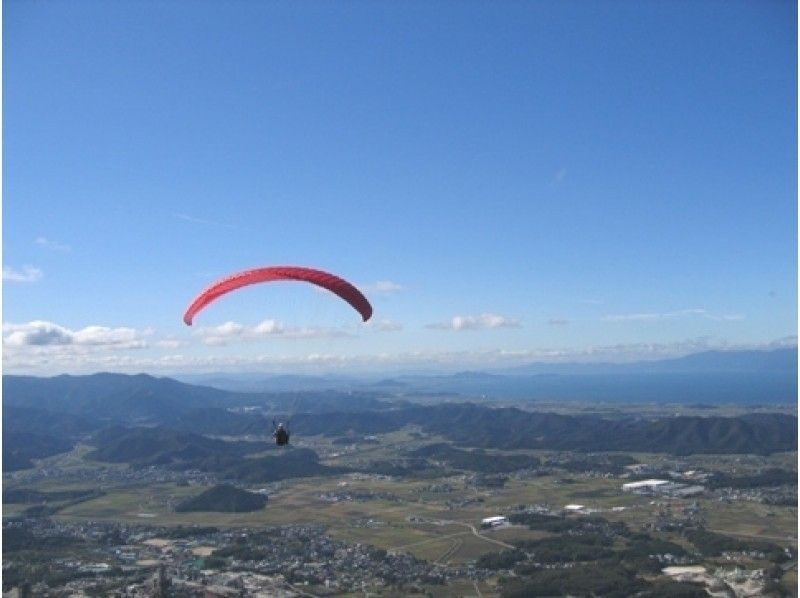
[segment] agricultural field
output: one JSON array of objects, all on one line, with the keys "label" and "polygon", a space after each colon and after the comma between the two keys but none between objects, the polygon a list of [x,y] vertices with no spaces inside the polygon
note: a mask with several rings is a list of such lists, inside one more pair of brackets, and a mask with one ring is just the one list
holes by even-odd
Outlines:
[{"label": "agricultural field", "polygon": [[[490,540],[508,543],[518,540],[540,538],[542,533],[519,527],[512,527],[473,534],[465,525],[478,526],[481,518],[503,513],[519,504],[547,504],[555,507],[578,503],[612,521],[623,521],[633,526],[643,525],[668,502],[671,510],[678,512],[692,501],[676,499],[654,501],[649,498],[621,492],[621,479],[575,478],[566,484],[563,477],[549,476],[529,480],[511,479],[503,489],[481,490],[465,489],[461,480],[450,478],[444,481],[455,487],[453,492],[435,495],[423,491],[432,484],[432,479],[360,479],[352,474],[334,477],[284,481],[271,494],[264,510],[248,513],[175,513],[174,506],[185,498],[198,494],[204,488],[171,484],[108,489],[105,495],[63,508],[55,517],[72,521],[84,519],[175,525],[251,526],[322,523],[328,526],[332,535],[344,540],[368,543],[387,550],[406,550],[422,559],[466,561],[487,552],[503,550],[503,546]],[[786,530],[796,529],[797,508],[761,505],[749,502],[728,504],[698,499],[699,506],[706,514],[709,528],[719,532],[768,540],[796,542],[796,536]],[[395,499],[325,501],[320,496],[345,492],[390,495]],[[480,501],[458,507],[448,506],[446,502],[465,495]],[[3,507],[9,513],[27,505],[9,504]],[[42,489],[55,490],[53,485],[42,485]],[[427,523],[411,523],[411,517]]]},{"label": "agricultural field", "polygon": [[[396,477],[367,472],[372,463],[402,461],[420,448],[444,442],[442,438],[423,434],[414,426],[372,437],[370,441],[337,442],[326,436],[300,437],[294,448],[315,450],[324,466],[357,469],[361,472],[286,479],[262,484],[237,484],[240,488],[269,495],[266,507],[248,512],[177,512],[175,506],[214,487],[215,480],[192,474],[93,461],[88,446],[78,445],[73,451],[38,461],[36,468],[5,476],[5,490],[23,489],[65,498],[46,503],[54,523],[77,524],[84,522],[182,528],[194,526],[253,531],[277,526],[283,529],[321,525],[333,541],[385,551],[390,555],[407,555],[433,565],[463,568],[489,556],[512,550],[517,544],[558,539],[560,534],[510,523],[495,529],[480,529],[480,521],[486,517],[512,514],[527,506],[559,513],[568,505],[581,505],[580,511],[565,515],[569,521],[596,515],[610,523],[623,522],[633,531],[645,531],[653,537],[693,550],[692,544],[680,532],[657,529],[659,521],[680,520],[689,509],[700,517],[708,530],[736,538],[796,546],[797,508],[748,500],[722,500],[712,493],[686,499],[663,496],[645,496],[623,491],[621,485],[631,479],[626,475],[565,469],[556,464],[589,458],[632,459],[663,471],[692,468],[738,475],[766,468],[789,468],[797,454],[781,453],[765,457],[745,455],[701,455],[684,458],[650,453],[586,455],[537,450],[484,450],[488,457],[526,456],[551,465],[535,470],[517,470],[502,475],[503,481],[498,487],[476,483],[476,472],[454,469],[434,460],[435,467]],[[498,576],[483,579],[459,580],[445,586],[423,584],[425,591],[434,596],[498,595]],[[5,517],[43,507],[40,502],[4,502]],[[796,571],[789,565],[780,581],[787,587],[796,582]],[[625,541],[614,539],[614,550],[625,550]],[[213,558],[213,550],[201,543],[206,558]],[[751,567],[764,567],[770,563],[753,560]],[[228,436],[228,442],[246,439]]]}]

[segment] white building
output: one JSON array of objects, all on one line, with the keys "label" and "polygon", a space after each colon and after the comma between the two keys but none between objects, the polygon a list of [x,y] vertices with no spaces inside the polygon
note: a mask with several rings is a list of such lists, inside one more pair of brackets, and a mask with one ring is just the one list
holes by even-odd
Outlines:
[{"label": "white building", "polygon": [[658,490],[662,487],[671,483],[667,480],[651,479],[634,482],[626,483],[622,485],[622,491],[641,492],[652,492]]},{"label": "white building", "polygon": [[508,523],[508,518],[504,516],[493,516],[481,520],[481,527],[485,528],[496,527]]}]

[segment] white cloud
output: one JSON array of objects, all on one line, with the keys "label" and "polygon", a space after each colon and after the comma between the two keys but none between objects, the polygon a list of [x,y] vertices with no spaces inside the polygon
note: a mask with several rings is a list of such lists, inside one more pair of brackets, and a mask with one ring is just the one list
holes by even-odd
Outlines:
[{"label": "white cloud", "polygon": [[768,348],[774,348],[772,349],[783,348],[787,348],[796,347],[798,344],[798,339],[797,335],[790,335],[775,340],[768,344]]},{"label": "white cloud", "polygon": [[40,236],[35,239],[35,243],[47,249],[55,251],[63,252],[67,252],[71,251],[71,247],[69,245],[58,242],[47,238],[43,236]]},{"label": "white cloud", "polygon": [[138,331],[132,328],[123,327],[113,328],[101,326],[90,326],[77,330],[72,330],[54,323],[46,321],[37,320],[21,324],[3,323],[3,343],[4,347],[11,350],[41,349],[70,347],[89,348],[111,348],[124,349],[141,348],[146,346],[145,337],[150,331]]},{"label": "white cloud", "polygon": [[177,213],[173,215],[177,218],[186,222],[208,226],[220,227],[229,228],[237,228],[236,226],[231,224],[195,217],[187,214],[181,213]]},{"label": "white cloud", "polygon": [[155,345],[161,348],[168,349],[175,349],[186,345],[188,343],[186,341],[177,339],[170,338],[167,338],[156,341]]},{"label": "white cloud", "polygon": [[652,321],[677,318],[682,317],[695,316],[715,320],[733,321],[745,319],[742,314],[724,314],[720,315],[711,313],[705,309],[699,308],[694,308],[668,312],[652,312],[625,314],[609,315],[602,317],[603,321],[614,322],[637,321]]},{"label": "white cloud", "polygon": [[[676,357],[707,350],[775,349],[797,346],[797,336],[789,336],[771,342],[753,343],[733,343],[720,339],[698,338],[669,343],[641,343],[591,346],[582,348],[492,349],[472,351],[413,351],[365,354],[313,353],[287,356],[275,355],[235,356],[214,354],[208,355],[185,355],[173,353],[153,356],[136,352],[125,352],[104,350],[78,351],[78,346],[64,346],[34,347],[28,352],[4,351],[3,362],[6,372],[50,374],[69,372],[115,371],[126,372],[157,371],[165,373],[222,371],[237,372],[253,371],[298,372],[318,372],[343,367],[351,371],[385,371],[392,368],[420,367],[437,371],[515,366],[536,362],[562,363],[567,362],[626,362]],[[50,353],[42,349],[54,349]]]},{"label": "white cloud", "polygon": [[248,327],[238,323],[230,321],[215,327],[200,328],[195,334],[200,337],[204,344],[214,346],[226,345],[232,342],[251,341],[256,341],[268,338],[301,339],[322,338],[337,338],[353,336],[343,330],[335,328],[315,327],[287,327],[274,320],[268,319],[252,327]]},{"label": "white cloud", "polygon": [[636,313],[632,314],[628,314],[608,315],[601,318],[605,321],[613,322],[630,321],[637,321],[656,320],[665,316],[663,314],[653,313]]},{"label": "white cloud", "polygon": [[382,294],[387,295],[399,292],[404,290],[404,286],[389,280],[382,280],[370,285],[365,285],[365,290],[378,294]]},{"label": "white cloud", "polygon": [[141,333],[134,329],[130,328],[111,328],[100,326],[89,326],[75,332],[73,336],[75,344],[82,345],[103,346],[107,347],[111,346],[127,348],[137,348],[143,346],[144,342],[141,337]]},{"label": "white cloud", "polygon": [[745,319],[743,314],[723,314],[718,316],[710,314],[706,316],[711,319],[729,321],[740,321]]},{"label": "white cloud", "polygon": [[38,268],[30,266],[24,266],[21,270],[17,270],[11,267],[3,267],[3,281],[10,282],[19,282],[24,283],[35,282],[41,279],[43,275],[42,271]]},{"label": "white cloud", "polygon": [[548,325],[556,327],[561,327],[566,326],[570,323],[567,319],[561,318],[552,318],[547,321]]},{"label": "white cloud", "polygon": [[457,331],[470,330],[507,328],[518,328],[522,326],[519,320],[492,313],[485,313],[477,316],[471,315],[466,316],[456,315],[448,321],[430,324],[425,327],[432,329]]},{"label": "white cloud", "polygon": [[381,332],[392,332],[399,331],[403,330],[403,325],[397,322],[392,321],[387,319],[381,320],[371,320],[363,325],[366,327]]},{"label": "white cloud", "polygon": [[26,324],[3,324],[3,345],[9,347],[43,346],[54,345],[68,345],[73,343],[73,332],[65,328],[49,322],[41,321],[33,321]]}]

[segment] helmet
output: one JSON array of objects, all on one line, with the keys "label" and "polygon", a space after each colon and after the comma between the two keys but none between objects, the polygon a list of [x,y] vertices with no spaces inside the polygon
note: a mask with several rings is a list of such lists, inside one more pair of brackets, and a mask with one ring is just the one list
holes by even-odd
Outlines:
[{"label": "helmet", "polygon": [[279,423],[277,427],[278,429],[282,429],[284,428],[284,424],[283,423]]}]

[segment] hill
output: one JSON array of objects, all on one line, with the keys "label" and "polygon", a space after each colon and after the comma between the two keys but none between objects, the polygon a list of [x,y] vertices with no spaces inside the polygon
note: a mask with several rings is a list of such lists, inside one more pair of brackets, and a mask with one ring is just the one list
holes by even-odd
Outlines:
[{"label": "hill", "polygon": [[71,450],[74,444],[62,437],[54,437],[24,432],[4,432],[2,440],[2,463],[3,471],[14,471],[33,467],[32,459],[38,459],[43,458]]},{"label": "hill", "polygon": [[111,427],[95,434],[89,442],[98,448],[86,456],[91,459],[108,462],[125,462],[138,465],[189,463],[220,455],[241,457],[249,452],[256,452],[264,449],[264,443],[230,442],[208,438],[202,435],[163,428],[135,428]]},{"label": "hill", "polygon": [[371,409],[387,409],[391,404],[377,399],[377,394],[371,391],[349,392],[311,390],[299,392],[255,393],[236,392],[188,384],[169,378],[159,378],[144,374],[132,375],[100,373],[86,376],[64,375],[46,378],[27,376],[3,375],[4,416],[7,407],[30,409],[70,416],[81,416],[98,425],[139,423],[172,424],[182,419],[195,420],[204,416],[195,410],[217,409],[215,416],[221,415],[221,410],[236,407],[253,407],[278,415],[305,412],[357,411]]},{"label": "hill", "polygon": [[100,373],[86,376],[76,376],[64,375],[47,378],[27,376],[3,376],[4,405],[39,409],[58,413],[90,415],[95,418],[119,421],[142,419],[162,420],[176,416],[191,408],[211,406],[223,406],[235,403],[236,396],[231,393],[208,387],[187,385],[168,378],[158,378],[144,374],[130,376],[110,373]]},{"label": "hill", "polygon": [[237,513],[254,511],[263,509],[268,500],[266,496],[242,490],[230,485],[217,485],[196,496],[183,501],[175,507],[175,512],[218,512]]},{"label": "hill", "polygon": [[[137,466],[159,465],[178,470],[193,469],[216,474],[226,479],[257,483],[277,481],[284,479],[343,473],[350,470],[320,464],[316,453],[309,449],[276,449],[274,443],[260,442],[229,442],[210,438],[197,434],[163,428],[131,428],[113,427],[98,432],[88,441],[97,448],[88,454],[87,458],[100,461],[131,464]],[[272,456],[248,456],[272,451]]]},{"label": "hill", "polygon": [[[95,434],[93,459],[134,463],[187,463],[232,456],[237,458],[269,448],[266,444],[228,443],[203,436],[267,435],[272,421],[262,413],[275,413],[278,406],[304,404],[310,409],[293,417],[292,429],[305,436],[320,434],[341,437],[386,433],[412,424],[460,445],[477,448],[606,451],[610,450],[685,453],[765,453],[796,450],[797,417],[781,414],[765,414],[730,417],[635,418],[627,416],[611,419],[595,415],[562,415],[463,403],[444,403],[424,406],[411,404],[399,396],[392,401],[375,399],[374,394],[314,391],[276,395],[237,394],[144,375],[132,376],[101,374],[92,376],[43,378],[4,376],[3,431],[30,434],[31,458],[62,449],[111,424],[113,432]],[[656,380],[665,383],[656,392],[688,401],[706,397],[712,374],[632,374],[616,376],[578,376],[572,386],[592,397],[624,387],[629,395],[646,396]],[[527,393],[533,392],[526,378],[467,372],[461,376],[472,385],[519,378]],[[727,382],[756,397],[764,389],[748,374],[725,374]],[[683,386],[694,384],[694,395],[682,395],[667,383],[677,376]],[[9,466],[30,465],[27,453],[13,450]],[[559,376],[538,376],[537,393],[563,378]],[[247,410],[230,411],[231,406],[247,406]],[[43,438],[53,439],[49,448]]]},{"label": "hill", "polygon": [[262,483],[279,481],[285,479],[332,475],[353,471],[348,468],[327,466],[319,463],[317,452],[309,449],[290,449],[288,450],[276,450],[274,455],[250,458],[243,458],[230,455],[212,455],[206,458],[193,460],[183,465],[176,465],[172,467],[186,467],[216,474],[225,478],[250,483]]},{"label": "hill", "polygon": [[79,415],[49,411],[37,408],[15,407],[4,404],[2,411],[3,419],[2,423],[3,433],[16,432],[23,432],[76,439],[102,426],[103,422],[99,421],[90,415]]},{"label": "hill", "polygon": [[738,417],[705,417],[691,416],[650,419],[626,418],[612,420],[594,416],[567,416],[549,413],[530,413],[515,409],[500,409],[489,415],[483,406],[461,405],[455,408],[451,406],[437,406],[430,409],[424,429],[432,433],[438,433],[460,444],[487,448],[598,451],[662,452],[676,454],[709,453],[747,453],[766,454],[797,449],[797,417],[778,414],[756,414]]},{"label": "hill", "polygon": [[514,408],[495,408],[467,403],[412,407],[385,413],[368,412],[353,414],[301,415],[296,418],[296,427],[305,433],[341,436],[353,432],[364,434],[386,433],[409,424],[419,425],[426,432],[439,435],[463,446],[511,450],[516,449],[543,449],[558,450],[664,452],[675,454],[708,453],[767,453],[797,450],[797,417],[781,414],[754,414],[737,417],[708,417],[692,416],[645,419],[629,417],[609,419],[593,415],[563,415],[551,413],[529,412]]}]

